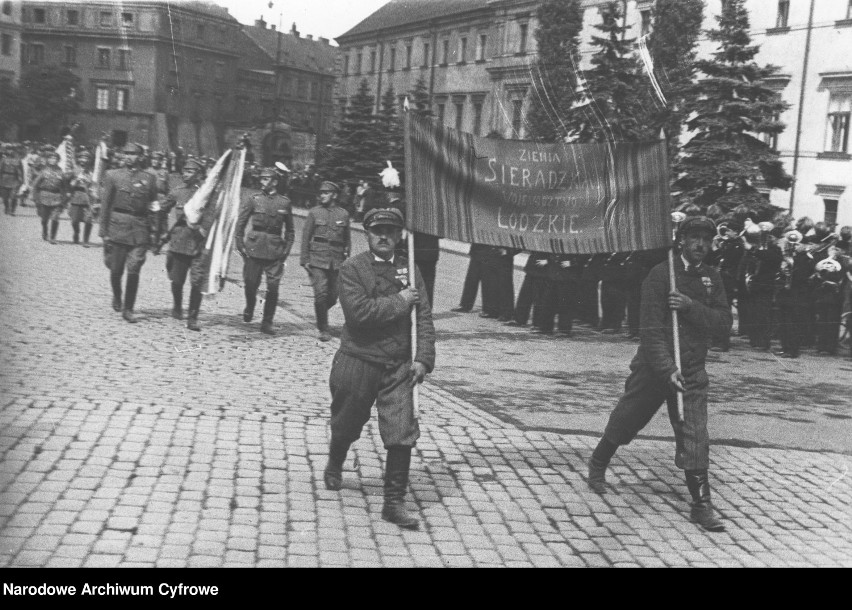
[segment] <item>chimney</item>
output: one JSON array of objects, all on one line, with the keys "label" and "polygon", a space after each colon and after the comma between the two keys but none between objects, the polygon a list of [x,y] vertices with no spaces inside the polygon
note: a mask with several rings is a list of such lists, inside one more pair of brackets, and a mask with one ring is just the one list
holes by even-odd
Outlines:
[{"label": "chimney", "polygon": [[265,20],[264,20],[261,15],[261,19],[255,20],[255,27],[262,28],[260,29],[264,29],[266,28],[266,24]]},{"label": "chimney", "polygon": [[275,24],[271,24],[270,27],[271,30],[274,31],[276,30],[276,26]]},{"label": "chimney", "polygon": [[311,34],[307,34],[305,38],[308,40],[313,40],[313,35]]},{"label": "chimney", "polygon": [[327,45],[329,45],[329,39],[323,37],[319,37],[318,40],[321,43]]},{"label": "chimney", "polygon": [[300,35],[299,30],[298,32],[297,28],[295,21],[292,25],[291,32],[292,35],[298,38]]}]

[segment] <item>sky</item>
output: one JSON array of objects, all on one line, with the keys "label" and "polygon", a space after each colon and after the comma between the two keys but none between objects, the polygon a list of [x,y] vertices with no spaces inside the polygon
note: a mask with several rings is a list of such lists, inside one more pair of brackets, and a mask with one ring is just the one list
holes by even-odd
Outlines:
[{"label": "sky", "polygon": [[251,25],[262,15],[268,24],[277,26],[280,20],[283,31],[289,31],[294,21],[301,35],[311,34],[315,37],[324,37],[331,40],[343,34],[390,0],[272,0],[273,7],[269,8],[269,0],[212,0],[217,4],[227,8],[230,14],[242,23]]}]

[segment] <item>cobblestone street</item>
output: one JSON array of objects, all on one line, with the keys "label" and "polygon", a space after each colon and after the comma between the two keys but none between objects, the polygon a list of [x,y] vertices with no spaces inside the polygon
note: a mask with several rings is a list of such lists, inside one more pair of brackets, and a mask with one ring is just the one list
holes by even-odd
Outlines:
[{"label": "cobblestone street", "polygon": [[[520,335],[481,332],[456,342],[462,325],[483,323],[447,313],[457,303],[466,259],[448,253],[436,298],[437,368],[421,389],[421,438],[414,453],[408,506],[420,514],[421,531],[406,531],[381,520],[384,451],[373,419],[347,459],[342,492],[325,491],[321,477],[327,454],[330,362],[340,342],[318,343],[313,322],[312,293],[294,247],[282,284],[274,338],[241,321],[243,297],[237,266],[223,292],[203,303],[198,334],[170,317],[171,297],[162,257],[147,256],[136,308],[141,323],[129,325],[114,311],[100,244],[88,249],[70,244],[68,219],[61,221],[58,246],[43,242],[32,207],[0,218],[0,545],[0,566],[100,567],[305,566],[839,566],[852,567],[852,481],[848,429],[850,376],[847,372],[814,372],[822,409],[837,416],[814,424],[813,440],[802,437],[786,446],[718,442],[711,447],[711,475],[716,505],[726,520],[727,533],[708,534],[689,522],[688,493],[675,463],[664,412],[654,420],[661,438],[642,438],[619,450],[611,469],[612,492],[600,497],[585,484],[586,463],[624,380],[635,343],[614,344],[580,335],[580,357],[548,340],[515,340]],[[526,365],[535,371],[606,371],[608,382],[584,390],[604,395],[570,402],[571,385],[559,399],[569,403],[554,425],[529,410],[535,396],[517,389],[518,411],[513,413],[513,391],[506,373],[486,390],[462,387],[462,362],[473,376]],[[735,350],[710,374],[747,376],[742,367],[767,368]],[[729,403],[718,384],[711,387],[711,398],[730,410],[759,398],[760,388]],[[735,427],[758,431],[767,419],[742,417]],[[343,316],[337,306],[330,315],[337,337]],[[599,349],[601,365],[581,350]],[[783,401],[770,399],[774,416]],[[732,440],[735,430],[718,435]]]}]

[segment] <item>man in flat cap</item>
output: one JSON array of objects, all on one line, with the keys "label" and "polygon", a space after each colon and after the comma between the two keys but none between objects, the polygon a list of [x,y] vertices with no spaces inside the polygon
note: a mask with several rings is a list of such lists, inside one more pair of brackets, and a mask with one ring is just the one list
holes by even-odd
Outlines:
[{"label": "man in flat cap", "polygon": [[235,241],[237,250],[244,258],[244,269],[243,274],[246,305],[243,315],[244,322],[250,322],[253,318],[257,295],[262,275],[266,275],[267,289],[260,331],[266,334],[274,335],[273,320],[277,304],[279,288],[284,269],[284,263],[290,252],[294,239],[294,228],[290,199],[276,193],[277,179],[275,169],[265,168],[260,173],[261,192],[250,196],[241,206],[237,220]]},{"label": "man in flat cap", "polygon": [[50,244],[56,244],[56,240],[61,214],[64,209],[68,199],[68,180],[59,167],[59,155],[56,151],[51,149],[46,154],[47,164],[35,180],[32,187],[33,199],[36,204],[41,221],[43,240],[49,240]]},{"label": "man in flat cap", "polygon": [[300,262],[310,276],[313,288],[316,320],[320,341],[327,342],[332,338],[328,331],[328,310],[336,304],[338,297],[338,275],[340,266],[349,256],[351,243],[349,213],[337,205],[338,185],[326,180],[320,186],[319,205],[310,209],[306,218],[302,236]]},{"label": "man in flat cap", "polygon": [[[418,529],[419,521],[405,510],[405,497],[408,485],[411,451],[420,435],[418,423],[414,410],[412,390],[435,366],[435,334],[429,300],[423,296],[425,285],[419,270],[415,269],[415,284],[410,286],[407,260],[394,252],[402,235],[403,217],[397,209],[372,209],[365,216],[364,224],[370,250],[354,256],[342,264],[340,271],[340,300],[345,319],[340,347],[334,358],[330,375],[331,403],[331,437],[328,462],[324,474],[325,487],[330,490],[339,490],[342,485],[342,469],[350,445],[358,439],[375,402],[378,415],[379,431],[388,454],[385,466],[383,519],[406,529]],[[416,306],[417,351],[411,358],[411,307]]]},{"label": "man in flat cap", "polygon": [[[716,233],[715,224],[705,216],[687,218],[679,228],[677,236],[681,251],[675,258],[675,287],[670,287],[668,262],[660,263],[651,270],[642,287],[640,345],[630,366],[631,373],[625,384],[625,391],[611,415],[603,436],[590,459],[588,484],[596,493],[606,492],[605,470],[619,445],[627,445],[650,420],[663,403],[667,403],[676,441],[675,464],[685,471],[686,483],[692,497],[691,520],[710,532],[724,531],[724,525],[716,515],[711,502],[708,472],[709,464],[709,436],[707,428],[707,396],[708,380],[705,363],[709,338],[729,333],[732,323],[732,316],[721,277],[716,269],[704,263]],[[678,370],[674,360],[671,313],[678,310],[682,370]],[[683,391],[684,421],[678,423],[676,391]]]},{"label": "man in flat cap", "polygon": [[93,207],[95,198],[93,178],[91,167],[91,154],[84,150],[77,154],[77,161],[73,176],[69,182],[69,209],[68,213],[71,223],[73,234],[73,242],[76,244],[80,242],[80,224],[83,223],[83,247],[89,247],[89,241],[94,220],[94,214]]},{"label": "man in flat cap", "polygon": [[[110,270],[110,277],[113,294],[113,310],[122,312],[123,319],[130,323],[139,322],[133,313],[138,290],[141,268],[144,264],[148,248],[156,246],[156,218],[159,210],[158,193],[155,177],[140,166],[143,149],[141,145],[128,142],[123,149],[124,165],[117,169],[106,172],[101,189],[102,206],[99,235],[103,239],[105,264]],[[122,296],[122,276],[126,268],[127,274],[125,290]]]}]

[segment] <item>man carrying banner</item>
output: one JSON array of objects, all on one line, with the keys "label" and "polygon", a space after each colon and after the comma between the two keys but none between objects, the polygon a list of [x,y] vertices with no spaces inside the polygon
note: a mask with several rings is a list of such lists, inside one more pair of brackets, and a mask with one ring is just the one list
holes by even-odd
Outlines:
[{"label": "man carrying banner", "polygon": [[[420,522],[406,511],[405,504],[412,448],[420,435],[412,393],[413,389],[433,369],[435,360],[435,333],[429,301],[424,297],[424,284],[421,273],[415,268],[415,286],[408,285],[408,262],[394,251],[402,235],[403,215],[393,208],[368,210],[364,220],[370,250],[344,261],[340,271],[341,292],[340,299],[345,319],[339,350],[334,358],[330,375],[331,403],[331,437],[328,462],[324,472],[325,487],[330,490],[339,490],[342,485],[342,468],[350,445],[360,437],[362,428],[369,419],[372,406],[376,403],[380,434],[388,453],[385,468],[383,519],[406,529],[417,529]],[[411,308],[417,307],[416,354],[411,354]]]},{"label": "man carrying banner", "polygon": [[309,209],[305,222],[301,243],[300,263],[309,274],[313,288],[316,320],[320,341],[327,342],[332,338],[328,331],[328,310],[336,304],[338,297],[338,276],[340,265],[348,258],[351,244],[350,239],[349,214],[342,208],[337,205],[338,189],[337,185],[326,180],[320,187],[320,204]]},{"label": "man carrying banner", "polygon": [[171,283],[173,299],[172,318],[183,319],[183,289],[188,273],[191,287],[188,308],[187,329],[199,332],[198,317],[202,300],[202,289],[206,280],[208,262],[205,253],[206,238],[215,219],[210,206],[205,208],[199,224],[195,226],[190,226],[184,212],[184,207],[196,192],[203,177],[203,168],[196,160],[189,160],[184,165],[182,174],[183,186],[173,190],[171,196],[175,204],[176,220],[165,239],[169,244],[166,266]]},{"label": "man carrying banner", "polygon": [[[106,172],[101,193],[102,210],[99,235],[103,239],[105,265],[110,269],[113,294],[113,310],[122,312],[123,318],[130,323],[139,322],[133,312],[138,289],[141,268],[145,262],[147,249],[151,246],[156,246],[156,218],[159,208],[156,178],[139,166],[143,150],[140,145],[129,143],[124,148],[124,167]],[[128,273],[123,302],[121,282],[125,267]]]},{"label": "man carrying banner", "polygon": [[[276,194],[277,180],[275,169],[265,168],[260,173],[261,192],[253,195],[241,206],[235,230],[236,249],[244,258],[243,274],[246,305],[243,315],[244,322],[250,322],[253,318],[257,295],[262,273],[266,276],[267,290],[260,332],[273,335],[274,331],[272,323],[277,305],[279,285],[284,272],[284,262],[288,256],[294,241],[294,225],[289,198]],[[251,226],[246,234],[246,229],[251,219]]]},{"label": "man carrying banner", "polygon": [[[709,436],[707,428],[707,397],[708,379],[705,367],[708,337],[728,333],[733,322],[719,271],[703,263],[716,233],[715,223],[705,217],[691,217],[684,221],[677,232],[682,254],[675,259],[675,286],[670,287],[668,263],[661,263],[652,269],[642,288],[640,346],[631,364],[631,373],[625,384],[625,391],[611,415],[605,431],[590,460],[588,484],[596,492],[602,494],[606,491],[605,470],[618,446],[628,444],[651,419],[663,402],[667,402],[676,440],[675,465],[685,470],[686,482],[693,500],[690,519],[709,531],[724,531],[724,525],[716,515],[711,502],[708,473],[709,463]],[[682,371],[675,366],[671,310],[679,311]],[[684,421],[679,423],[675,407],[677,391],[683,392]]]}]

